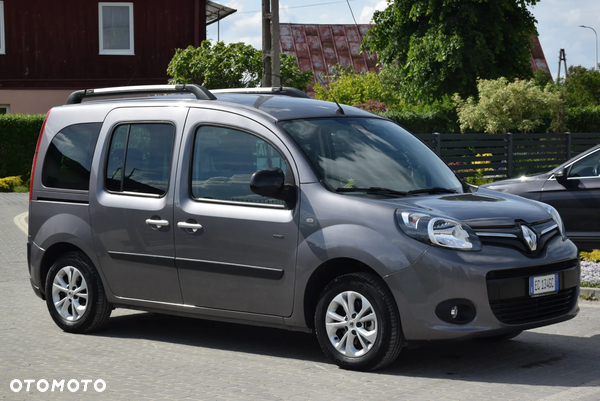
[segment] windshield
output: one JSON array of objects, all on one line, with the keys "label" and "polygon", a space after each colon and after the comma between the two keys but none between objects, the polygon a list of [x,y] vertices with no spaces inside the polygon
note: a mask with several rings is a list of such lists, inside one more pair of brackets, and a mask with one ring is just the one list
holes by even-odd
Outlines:
[{"label": "windshield", "polygon": [[450,169],[429,148],[408,132],[390,121],[371,118],[351,118],[341,117],[284,121],[279,124],[294,140],[321,177],[328,185],[339,192],[346,192],[375,190],[396,191],[402,193],[433,188],[450,192],[462,192],[462,185]]}]

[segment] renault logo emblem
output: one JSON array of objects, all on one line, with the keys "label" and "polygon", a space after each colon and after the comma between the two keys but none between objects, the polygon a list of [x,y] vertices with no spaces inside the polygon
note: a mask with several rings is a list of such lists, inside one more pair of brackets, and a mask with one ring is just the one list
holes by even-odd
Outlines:
[{"label": "renault logo emblem", "polygon": [[521,227],[524,239],[531,251],[535,251],[537,248],[537,236],[535,232],[533,230],[526,226],[522,225]]}]

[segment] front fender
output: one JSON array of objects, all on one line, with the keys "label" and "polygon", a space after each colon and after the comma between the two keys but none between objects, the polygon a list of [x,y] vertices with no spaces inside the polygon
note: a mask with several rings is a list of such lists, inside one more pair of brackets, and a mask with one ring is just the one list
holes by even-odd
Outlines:
[{"label": "front fender", "polygon": [[330,260],[338,258],[347,258],[356,260],[372,268],[382,277],[391,273],[407,267],[412,263],[404,252],[399,243],[398,238],[390,239],[373,229],[363,226],[348,224],[340,224],[327,227],[313,233],[302,241],[298,247],[297,276],[300,282],[303,276],[312,274],[320,265]]}]

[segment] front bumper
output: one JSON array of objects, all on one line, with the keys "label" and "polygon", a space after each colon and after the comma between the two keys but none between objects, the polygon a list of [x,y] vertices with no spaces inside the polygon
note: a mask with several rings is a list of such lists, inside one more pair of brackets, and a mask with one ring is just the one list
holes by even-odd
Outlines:
[{"label": "front bumper", "polygon": [[[397,302],[404,334],[406,340],[428,340],[470,338],[491,336],[548,325],[568,320],[576,316],[578,312],[579,279],[580,275],[577,249],[572,242],[563,240],[558,235],[548,242],[539,256],[529,257],[513,248],[485,245],[480,252],[464,252],[434,247],[428,248],[414,264],[407,268],[389,275],[385,279]],[[474,318],[463,324],[447,322],[436,315],[436,307],[450,300],[456,300],[460,307],[466,299],[474,308]],[[558,292],[534,297],[530,296],[528,290],[529,277],[543,275],[558,272],[560,287]]]}]

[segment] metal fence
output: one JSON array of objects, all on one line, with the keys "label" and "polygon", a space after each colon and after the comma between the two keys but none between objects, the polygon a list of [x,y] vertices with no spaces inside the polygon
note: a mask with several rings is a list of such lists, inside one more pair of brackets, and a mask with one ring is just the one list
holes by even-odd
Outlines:
[{"label": "metal fence", "polygon": [[580,153],[600,143],[600,133],[529,134],[445,134],[435,133],[415,135],[436,152],[461,178],[474,177],[490,177],[496,179],[500,179],[548,171]]}]

